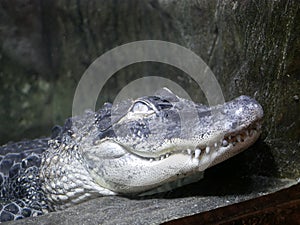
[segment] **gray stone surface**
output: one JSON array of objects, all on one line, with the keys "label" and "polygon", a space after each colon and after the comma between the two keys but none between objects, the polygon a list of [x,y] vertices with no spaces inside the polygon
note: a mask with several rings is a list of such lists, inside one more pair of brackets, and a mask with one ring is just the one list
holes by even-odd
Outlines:
[{"label": "gray stone surface", "polygon": [[[0,7],[0,142],[48,136],[53,125],[62,123],[64,119],[71,115],[72,98],[77,84],[85,69],[99,56],[108,50],[121,44],[133,41],[147,39],[156,39],[174,42],[190,49],[200,56],[211,67],[219,82],[227,100],[242,94],[253,96],[262,104],[265,114],[262,138],[255,146],[237,157],[207,172],[207,177],[211,179],[224,180],[220,185],[228,184],[226,193],[233,195],[240,193],[242,199],[248,197],[247,193],[258,189],[257,179],[247,183],[252,189],[245,192],[241,183],[235,183],[235,178],[248,175],[294,179],[300,177],[300,116],[300,81],[299,77],[300,71],[300,25],[299,0],[243,1],[198,1],[194,0],[182,1],[172,0],[118,1],[49,1],[2,0]],[[107,214],[117,219],[118,214],[129,222],[133,219],[131,213],[147,213],[144,218],[160,217],[163,222],[173,210],[181,216],[186,215],[188,207],[184,204],[193,203],[191,199],[174,199],[160,204],[158,200],[150,200],[143,202],[108,197],[87,203],[80,208],[80,213],[76,208],[65,211],[27,220],[35,223],[46,224],[61,223],[65,220],[71,223],[83,222],[87,224],[102,223],[97,213],[106,214],[110,210],[118,209],[118,201],[125,211],[118,210]],[[121,70],[110,79],[100,94],[99,104],[113,99],[121,88],[130,82],[142,76],[161,75],[181,85],[196,101],[205,100],[203,95],[193,80],[177,69],[155,63],[144,63],[130,66]],[[219,192],[211,192],[212,207],[216,207]],[[178,207],[174,207],[164,214],[158,209],[176,205],[178,203]],[[214,189],[216,184],[212,183],[206,189]],[[102,201],[110,203],[103,208]],[[115,200],[117,206],[110,205]],[[198,206],[203,199],[198,199]],[[219,201],[224,203],[225,197]]]},{"label": "gray stone surface", "polygon": [[240,185],[246,188],[245,183],[252,182],[255,186],[255,190],[250,187],[247,191],[233,194],[229,194],[222,192],[229,188],[228,184],[222,184],[227,187],[222,190],[221,186],[216,192],[211,192],[203,190],[194,191],[198,188],[204,188],[199,185],[192,185],[192,187],[182,188],[167,196],[152,197],[149,199],[131,199],[117,196],[109,197],[105,197],[94,199],[63,211],[50,213],[39,217],[35,217],[4,223],[14,225],[21,224],[26,225],[35,224],[48,225],[53,224],[76,225],[91,224],[119,225],[128,224],[132,225],[149,224],[159,224],[164,222],[221,207],[240,202],[272,192],[281,188],[287,187],[295,183],[295,181],[289,180],[283,180],[260,178],[255,178],[240,180]]}]

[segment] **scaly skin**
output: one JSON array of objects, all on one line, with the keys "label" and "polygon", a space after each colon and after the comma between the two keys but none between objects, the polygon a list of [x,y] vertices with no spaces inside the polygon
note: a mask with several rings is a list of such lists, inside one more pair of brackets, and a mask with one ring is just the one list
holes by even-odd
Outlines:
[{"label": "scaly skin", "polygon": [[[43,202],[37,209],[41,212],[62,209],[98,196],[109,195],[137,195],[154,192],[158,190],[167,190],[163,187],[173,188],[176,181],[181,180],[187,183],[198,179],[204,170],[233,156],[245,149],[255,142],[259,136],[263,111],[260,105],[254,100],[246,96],[242,96],[222,105],[209,107],[178,97],[165,88],[159,94],[140,98],[134,101],[128,101],[122,102],[113,107],[107,103],[97,112],[86,112],[84,115],[68,119],[62,128],[56,127],[47,149],[39,154],[42,158],[41,166],[35,165],[39,170],[35,187],[35,193],[41,194],[37,202]],[[4,206],[17,199],[27,202],[25,207],[29,208],[33,200],[26,192],[23,196],[7,196]],[[17,176],[24,176],[26,168],[17,172]],[[2,190],[8,187],[1,187]]]}]

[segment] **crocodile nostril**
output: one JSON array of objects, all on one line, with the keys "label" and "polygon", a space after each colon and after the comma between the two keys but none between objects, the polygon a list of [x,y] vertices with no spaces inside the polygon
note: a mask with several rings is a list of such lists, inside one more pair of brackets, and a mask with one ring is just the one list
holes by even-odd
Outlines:
[{"label": "crocodile nostril", "polygon": [[238,125],[238,123],[237,122],[233,122],[231,126],[232,129],[236,129]]}]

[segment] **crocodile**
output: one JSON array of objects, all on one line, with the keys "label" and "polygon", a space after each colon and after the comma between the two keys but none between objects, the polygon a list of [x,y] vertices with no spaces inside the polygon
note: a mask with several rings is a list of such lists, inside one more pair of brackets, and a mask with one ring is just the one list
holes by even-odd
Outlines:
[{"label": "crocodile", "polygon": [[168,89],[164,88],[152,96],[147,96],[114,104],[106,103],[96,112],[87,110],[84,114],[67,119],[63,127],[55,126],[52,131],[52,137],[14,143],[8,143],[0,148],[0,192],[1,196],[0,205],[0,221],[15,220],[63,209],[96,197],[109,195],[138,196],[169,190],[178,186],[199,180],[202,176],[204,170],[225,160],[246,149],[256,141],[260,135],[263,115],[263,109],[257,101],[247,96],[241,96],[223,104],[209,107],[177,96]]}]

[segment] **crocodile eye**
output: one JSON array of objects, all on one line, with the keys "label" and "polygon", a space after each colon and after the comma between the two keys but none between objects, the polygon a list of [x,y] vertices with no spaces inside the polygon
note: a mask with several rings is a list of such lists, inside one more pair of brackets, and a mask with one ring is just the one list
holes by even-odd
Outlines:
[{"label": "crocodile eye", "polygon": [[133,106],[131,110],[132,112],[137,113],[146,113],[153,112],[153,110],[146,104],[142,102],[136,102]]},{"label": "crocodile eye", "polygon": [[132,112],[143,113],[148,112],[150,109],[145,103],[141,102],[136,102],[133,106],[132,108]]}]

